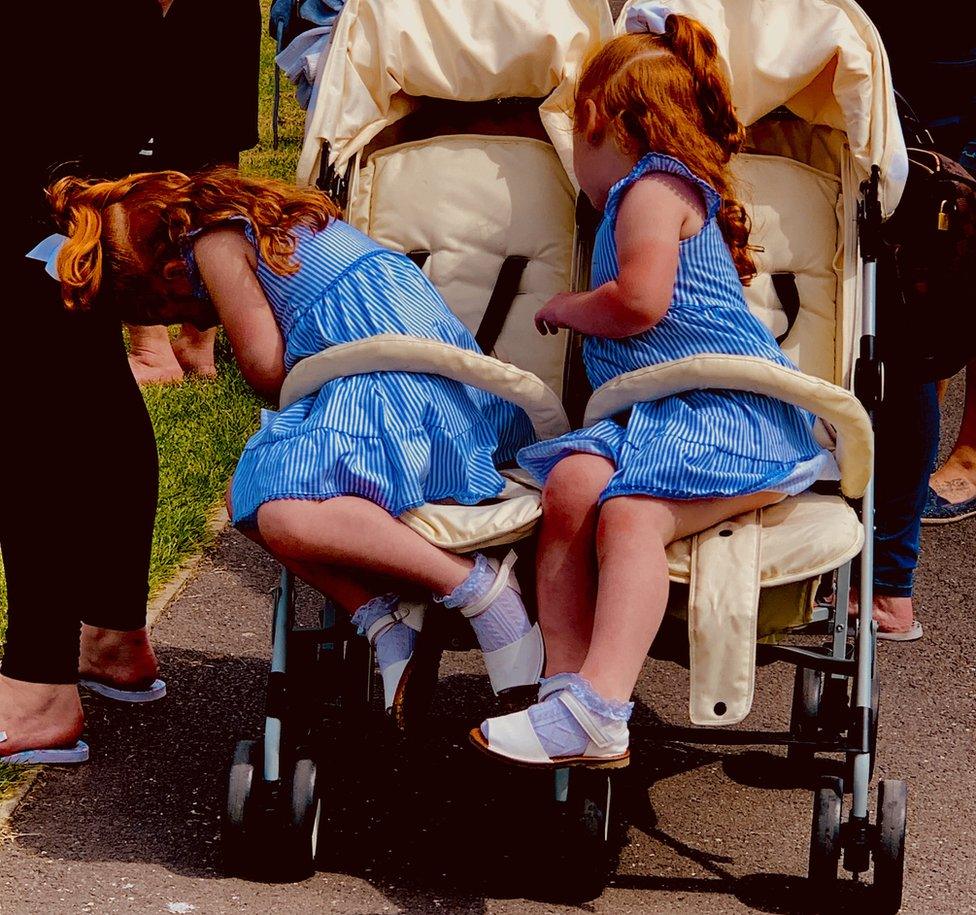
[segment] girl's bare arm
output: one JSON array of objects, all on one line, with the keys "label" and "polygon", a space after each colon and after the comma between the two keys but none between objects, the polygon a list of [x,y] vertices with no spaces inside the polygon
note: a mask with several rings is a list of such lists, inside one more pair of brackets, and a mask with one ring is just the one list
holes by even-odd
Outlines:
[{"label": "girl's bare arm", "polygon": [[231,344],[235,358],[244,377],[255,391],[272,401],[277,401],[285,375],[283,338],[256,274],[256,259],[253,248],[240,229],[232,226],[221,226],[203,234],[194,242],[194,254],[203,283],[212,301]]},{"label": "girl's bare arm", "polygon": [[618,277],[589,292],[557,295],[536,315],[536,322],[542,331],[544,324],[572,328],[587,335],[609,338],[621,338],[639,334],[653,327],[664,317],[670,304],[677,270],[680,240],[699,231],[703,223],[704,208],[699,193],[683,179],[661,173],[634,183],[624,196],[619,209],[615,231],[619,269]]}]

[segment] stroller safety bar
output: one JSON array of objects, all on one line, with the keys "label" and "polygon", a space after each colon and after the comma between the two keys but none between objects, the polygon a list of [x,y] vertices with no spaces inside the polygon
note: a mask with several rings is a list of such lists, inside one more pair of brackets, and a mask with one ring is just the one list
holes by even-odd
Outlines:
[{"label": "stroller safety bar", "polygon": [[594,392],[587,406],[583,424],[587,426],[625,410],[637,403],[656,400],[682,392],[701,389],[723,389],[747,391],[771,397],[790,403],[821,417],[833,426],[837,435],[836,458],[841,474],[841,489],[848,498],[859,498],[864,492],[872,475],[874,440],[870,418],[857,398],[850,392],[826,381],[778,365],[758,357],[701,354],[640,369],[617,377]]},{"label": "stroller safety bar", "polygon": [[282,408],[318,390],[325,384],[339,377],[383,371],[409,372],[437,375],[490,392],[522,408],[528,416],[539,439],[549,439],[570,431],[570,424],[560,399],[548,386],[532,373],[483,354],[461,349],[443,342],[397,334],[382,334],[376,336],[332,347],[297,364],[287,376],[281,390],[280,404]]}]

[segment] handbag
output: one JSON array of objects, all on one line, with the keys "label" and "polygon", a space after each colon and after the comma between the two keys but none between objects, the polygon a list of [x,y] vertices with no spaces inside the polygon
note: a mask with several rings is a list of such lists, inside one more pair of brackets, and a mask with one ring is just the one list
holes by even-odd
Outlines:
[{"label": "handbag", "polygon": [[886,359],[895,360],[921,382],[951,377],[976,355],[976,178],[957,162],[933,148],[930,136],[906,104],[902,124],[908,141],[923,144],[908,148],[909,172],[902,200],[882,230],[887,252],[882,264],[882,306],[879,310],[879,341]]}]

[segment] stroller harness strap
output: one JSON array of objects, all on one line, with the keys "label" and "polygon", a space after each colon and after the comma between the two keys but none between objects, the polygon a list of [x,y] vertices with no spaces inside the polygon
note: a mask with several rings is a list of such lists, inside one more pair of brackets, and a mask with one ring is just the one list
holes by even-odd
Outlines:
[{"label": "stroller harness strap", "polygon": [[740,515],[695,536],[692,543],[688,612],[690,675],[689,717],[695,725],[728,725],[742,721],[751,709],[754,691],[757,626],[760,597],[761,542],[761,509]]},{"label": "stroller harness strap", "polygon": [[483,352],[487,355],[491,355],[502,331],[518,292],[522,276],[529,261],[527,257],[515,255],[507,255],[503,262],[476,335],[476,341]]}]

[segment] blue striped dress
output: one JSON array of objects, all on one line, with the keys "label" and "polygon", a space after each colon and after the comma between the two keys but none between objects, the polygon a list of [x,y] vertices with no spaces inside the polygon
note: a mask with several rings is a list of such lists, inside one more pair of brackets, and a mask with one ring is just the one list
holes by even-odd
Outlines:
[{"label": "blue striped dress", "polygon": [[[819,446],[812,433],[813,416],[793,406],[758,394],[721,390],[697,390],[635,405],[625,426],[612,419],[521,450],[518,462],[542,483],[560,459],[577,452],[605,456],[617,467],[601,496],[601,502],[616,496],[639,495],[681,500],[737,496],[767,490],[796,494],[818,479],[838,479],[838,470],[831,454]],[[595,288],[615,278],[619,272],[614,231],[618,209],[629,186],[648,174],[663,172],[681,176],[699,188],[707,206],[707,220],[699,233],[680,242],[678,268],[670,307],[659,323],[644,333],[621,339],[586,337],[582,354],[590,382],[595,388],[624,373],[651,365],[708,352],[759,357],[793,368],[766,327],[748,311],[735,266],[716,218],[721,202],[719,195],[678,160],[655,152],[645,155],[628,175],[611,188],[595,242],[592,275]]]},{"label": "blue striped dress", "polygon": [[[234,474],[231,495],[235,524],[252,524],[260,504],[277,499],[325,500],[341,495],[358,495],[374,502],[396,516],[425,502],[451,500],[470,505],[499,495],[504,483],[495,466],[513,460],[519,448],[534,440],[531,424],[524,412],[496,396],[439,376],[401,372],[381,372],[338,378],[277,413],[248,441]],[[474,339],[424,275],[407,256],[382,247],[344,222],[334,219],[321,231],[296,228],[298,272],[279,276],[258,257],[257,275],[284,339],[286,370],[328,347],[385,333],[398,333],[442,341],[466,350],[479,351]],[[255,241],[249,224],[244,224],[249,240]],[[187,263],[195,275],[191,253]]]}]

